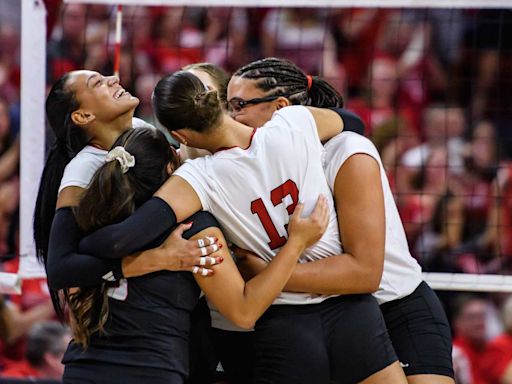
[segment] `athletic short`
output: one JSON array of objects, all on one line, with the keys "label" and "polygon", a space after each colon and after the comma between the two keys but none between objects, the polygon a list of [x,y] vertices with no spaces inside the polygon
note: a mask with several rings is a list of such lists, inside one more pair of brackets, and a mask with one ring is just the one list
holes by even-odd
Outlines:
[{"label": "athletic short", "polygon": [[452,362],[452,341],[450,327],[442,305],[437,296],[426,283],[422,282],[413,293],[403,298],[382,304],[381,308],[392,343],[402,366],[407,376],[419,374],[433,374],[454,377]]},{"label": "athletic short", "polygon": [[163,384],[184,384],[184,378],[180,373],[159,369],[147,367],[142,367],[126,366],[111,364],[105,364],[93,361],[84,362],[77,363],[70,363],[66,364],[62,381],[63,384],[138,384],[142,383]]},{"label": "athletic short", "polygon": [[254,383],[297,384],[325,384],[330,383],[351,384],[359,382],[395,362],[397,358],[388,335],[380,309],[374,297],[368,295],[346,295],[328,299],[319,304],[299,305],[273,305],[258,321],[255,328],[254,341],[255,364],[254,371]]}]

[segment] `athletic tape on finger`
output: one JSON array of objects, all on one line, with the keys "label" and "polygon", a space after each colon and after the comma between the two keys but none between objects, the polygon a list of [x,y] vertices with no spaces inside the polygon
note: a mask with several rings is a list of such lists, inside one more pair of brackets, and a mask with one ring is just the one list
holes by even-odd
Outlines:
[{"label": "athletic tape on finger", "polygon": [[212,252],[216,252],[219,248],[220,247],[216,244],[213,244],[212,247]]},{"label": "athletic tape on finger", "polygon": [[202,266],[206,265],[207,258],[205,257],[201,257],[200,260],[200,264],[198,265]]},{"label": "athletic tape on finger", "polygon": [[211,265],[215,265],[217,261],[216,258],[213,257],[209,257],[209,260]]},{"label": "athletic tape on finger", "polygon": [[207,235],[206,239],[208,239],[209,243],[209,245],[211,245],[215,243],[215,238],[213,237],[208,237]]},{"label": "athletic tape on finger", "polygon": [[203,276],[207,276],[208,274],[208,270],[203,268],[201,272],[202,277]]},{"label": "athletic tape on finger", "polygon": [[200,268],[196,266],[194,266],[192,272],[192,273],[196,274],[198,273]]},{"label": "athletic tape on finger", "polygon": [[205,245],[205,243],[203,239],[198,239],[197,241],[200,248],[204,247]]},{"label": "athletic tape on finger", "polygon": [[202,247],[200,248],[201,250],[201,254],[202,256],[206,256],[208,254],[207,249],[206,247]]}]

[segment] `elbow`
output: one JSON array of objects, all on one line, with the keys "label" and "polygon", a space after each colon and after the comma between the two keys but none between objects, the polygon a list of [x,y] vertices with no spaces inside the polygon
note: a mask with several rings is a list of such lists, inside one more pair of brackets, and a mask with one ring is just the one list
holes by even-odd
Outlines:
[{"label": "elbow", "polygon": [[377,268],[374,266],[369,266],[366,275],[364,279],[366,291],[369,293],[373,293],[377,291],[379,289],[381,282],[383,270],[383,267]]},{"label": "elbow", "polygon": [[367,282],[367,289],[368,293],[373,293],[377,291],[379,289],[381,280],[381,275],[377,276],[369,276],[369,278]]},{"label": "elbow", "polygon": [[238,314],[233,314],[229,316],[229,320],[233,322],[234,325],[241,328],[246,330],[250,330],[254,329],[257,318],[256,317],[249,314],[248,314],[236,313]]}]

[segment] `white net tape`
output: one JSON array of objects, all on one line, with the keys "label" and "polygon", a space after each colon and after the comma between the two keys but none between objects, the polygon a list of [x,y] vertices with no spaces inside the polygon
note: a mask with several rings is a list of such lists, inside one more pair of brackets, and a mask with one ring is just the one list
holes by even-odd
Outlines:
[{"label": "white net tape", "polygon": [[506,8],[512,8],[512,3],[508,0],[385,0],[381,1],[371,0],[360,0],[356,3],[352,0],[292,0],[288,1],[282,0],[278,3],[274,0],[246,0],[242,1],[238,0],[146,0],[142,2],[139,0],[89,0],[85,1],[81,0],[65,0],[65,2],[72,3],[127,5],[148,6],[165,6],[181,5],[188,6],[222,6],[255,7],[310,7],[314,8],[327,7],[351,7],[402,8]]}]

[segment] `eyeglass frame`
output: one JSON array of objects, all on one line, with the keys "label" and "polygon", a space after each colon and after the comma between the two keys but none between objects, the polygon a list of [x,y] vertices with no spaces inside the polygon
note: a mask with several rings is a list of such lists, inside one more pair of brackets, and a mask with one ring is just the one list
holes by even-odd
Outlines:
[{"label": "eyeglass frame", "polygon": [[[249,105],[254,105],[266,102],[273,101],[279,98],[279,97],[283,97],[287,98],[291,95],[281,94],[277,94],[279,95],[271,95],[259,98],[255,98],[247,100],[246,100],[236,97],[233,98],[227,102],[233,112],[239,112]],[[233,101],[236,100],[238,104],[238,109],[232,108],[232,101]]]}]

